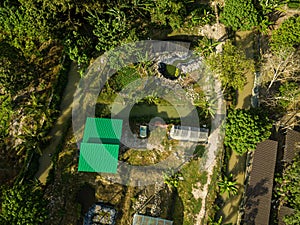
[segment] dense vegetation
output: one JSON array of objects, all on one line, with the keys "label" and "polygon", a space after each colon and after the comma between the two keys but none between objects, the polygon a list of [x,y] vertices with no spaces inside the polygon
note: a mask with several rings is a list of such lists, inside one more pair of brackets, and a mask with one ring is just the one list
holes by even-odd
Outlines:
[{"label": "dense vegetation", "polygon": [[277,180],[280,185],[277,189],[277,193],[279,196],[282,204],[286,205],[294,209],[295,210],[293,214],[285,217],[284,221],[287,225],[291,225],[298,224],[300,220],[300,191],[299,187],[300,183],[300,155],[298,155],[290,165],[288,165],[284,172],[282,177]]},{"label": "dense vegetation", "polygon": [[271,134],[270,130],[272,126],[272,124],[267,115],[258,109],[245,110],[241,109],[235,109],[237,110],[230,109],[228,112],[226,122],[225,140],[224,142],[225,146],[235,151],[239,154],[242,154],[248,151],[254,150],[256,148],[256,144],[268,138]]},{"label": "dense vegetation", "polygon": [[296,48],[300,46],[300,16],[293,16],[295,17],[291,17],[282,23],[280,27],[272,33],[271,41],[271,45],[274,50],[278,50],[284,48],[289,48],[291,47]]},{"label": "dense vegetation", "polygon": [[33,225],[37,225],[43,223],[47,217],[46,203],[43,199],[43,193],[41,189],[38,185],[34,184],[17,184],[12,189],[8,188],[4,189],[1,199],[2,203],[2,210],[0,216],[0,223],[3,225],[12,225],[10,224],[18,225],[29,224]]},{"label": "dense vegetation", "polygon": [[[79,71],[82,76],[90,62],[105,51],[131,41],[155,38],[162,39],[166,38],[167,34],[185,28],[192,30],[197,27],[214,23],[219,13],[214,14],[211,5],[197,3],[200,1],[166,0],[115,0],[111,1],[89,0],[76,1],[68,0],[8,0],[0,2],[0,151],[1,169],[11,172],[2,176],[0,186],[4,183],[10,184],[2,192],[2,206],[0,218],[0,224],[42,224],[46,214],[42,192],[39,186],[31,183],[37,167],[37,160],[49,138],[48,133],[58,114],[60,99],[66,80],[66,75],[71,59],[79,64]],[[295,69],[299,59],[300,21],[296,16],[287,20],[276,30],[272,32],[270,57],[259,62],[269,72],[265,84],[271,88],[277,84],[268,94],[266,102],[273,103],[267,107],[278,107],[283,112],[290,111],[297,112],[299,100],[299,86],[298,82],[299,70]],[[205,37],[196,37],[198,42],[197,52],[206,59],[212,69],[221,79],[224,90],[241,90],[247,81],[245,74],[254,71],[253,62],[245,57],[245,53],[229,41],[224,44],[222,53],[215,53],[218,41]],[[234,0],[226,0],[224,7],[219,4],[221,22],[233,31],[244,30],[268,30],[271,16],[281,4],[279,0],[242,1]],[[241,154],[255,148],[256,143],[263,140],[269,136],[270,122],[265,115],[253,111],[237,110],[230,110],[228,114],[225,145]],[[105,88],[111,88],[112,96],[126,85],[154,68],[136,65],[121,70],[108,82]],[[201,199],[192,199],[191,190],[185,196],[186,183],[177,181],[171,179],[166,181],[172,185],[176,185],[183,196],[184,204],[191,205],[186,209],[188,219],[192,220],[191,214],[198,212],[201,205]],[[221,190],[234,192],[235,184],[225,176],[220,184]],[[152,103],[157,99],[154,95],[144,101]],[[187,183],[197,181],[200,177],[193,177],[191,181],[185,177]],[[291,206],[297,208],[297,204],[287,202]],[[287,189],[292,190],[291,183]],[[206,113],[213,115],[212,110]],[[283,178],[289,180],[289,176]],[[23,184],[19,185],[20,180]]]},{"label": "dense vegetation", "polygon": [[256,26],[258,26],[260,21],[259,14],[252,1],[250,0],[242,0],[244,1],[236,0],[226,0],[223,12],[221,16],[221,21],[227,26],[231,28],[235,31],[239,30],[249,30]]}]

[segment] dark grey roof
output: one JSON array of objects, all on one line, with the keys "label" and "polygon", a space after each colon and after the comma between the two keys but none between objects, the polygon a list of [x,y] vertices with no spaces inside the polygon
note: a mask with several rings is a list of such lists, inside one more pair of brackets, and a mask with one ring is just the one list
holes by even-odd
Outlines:
[{"label": "dark grey roof", "polygon": [[244,222],[241,224],[254,225],[265,225],[269,224],[270,211],[271,205],[272,194],[274,174],[276,161],[277,149],[277,141],[267,140],[258,144],[253,156],[252,169],[250,175],[250,181],[246,191],[245,213],[243,218]]},{"label": "dark grey roof", "polygon": [[284,154],[283,159],[285,163],[290,163],[295,158],[296,154],[300,152],[300,133],[296,131],[292,130],[288,129],[290,130],[287,130],[286,139],[285,143]]}]

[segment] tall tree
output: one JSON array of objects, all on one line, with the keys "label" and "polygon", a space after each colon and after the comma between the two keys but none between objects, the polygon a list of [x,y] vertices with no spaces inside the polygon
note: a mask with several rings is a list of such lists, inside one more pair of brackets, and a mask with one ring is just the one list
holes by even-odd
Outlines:
[{"label": "tall tree", "polygon": [[36,8],[26,8],[21,5],[17,5],[11,4],[6,0],[3,7],[0,7],[0,40],[5,40],[13,46],[18,49],[22,51],[25,56],[30,58],[32,54],[37,54],[41,51],[39,49],[42,43],[46,41],[51,39],[51,33],[47,24],[46,16],[45,11],[41,11]]},{"label": "tall tree", "polygon": [[159,1],[154,1],[154,5],[151,10],[151,21],[157,24],[167,26],[169,25],[172,29],[176,29],[180,27],[183,23],[186,12],[186,10],[185,6],[182,1],[168,0],[161,0]]},{"label": "tall tree", "polygon": [[133,41],[137,39],[135,32],[127,18],[127,16],[122,8],[118,7],[113,7],[108,10],[102,14],[94,11],[89,11],[88,20],[93,27],[93,31],[94,35],[98,38],[98,42],[95,48],[100,52],[106,51],[119,45],[124,42]]},{"label": "tall tree", "polygon": [[252,60],[247,59],[244,53],[235,46],[228,41],[223,45],[223,49],[222,53],[213,53],[208,57],[207,62],[213,71],[219,75],[221,81],[224,88],[229,88],[231,87],[235,89],[242,89],[247,82],[246,73],[254,72],[254,65]]},{"label": "tall tree", "polygon": [[287,80],[292,80],[296,81],[299,80],[300,64],[299,65],[300,55],[300,51],[296,51],[292,48],[285,47],[287,48],[282,48],[272,52],[268,52],[263,56],[262,71],[262,78],[264,83],[268,83],[268,89],[270,89],[274,83],[274,82],[278,81],[283,82]]}]

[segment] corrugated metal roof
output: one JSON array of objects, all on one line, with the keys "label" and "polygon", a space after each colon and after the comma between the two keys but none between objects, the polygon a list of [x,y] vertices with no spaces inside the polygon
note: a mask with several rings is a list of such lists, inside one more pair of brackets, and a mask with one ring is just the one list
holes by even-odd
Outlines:
[{"label": "corrugated metal roof", "polygon": [[292,161],[296,156],[296,154],[300,152],[300,146],[299,148],[300,138],[300,133],[296,131],[292,130],[288,129],[290,130],[287,130],[285,145],[284,152],[283,160],[287,163],[291,163]]},{"label": "corrugated metal roof", "polygon": [[122,125],[123,121],[118,119],[94,118],[87,118],[85,126],[83,139],[80,148],[80,153],[79,160],[78,171],[92,172],[117,173],[118,160],[119,146],[120,140],[122,133]]},{"label": "corrugated metal roof", "polygon": [[90,143],[94,143],[92,142],[101,143],[105,143],[103,144],[110,143],[117,144],[121,137],[122,131],[122,125],[123,121],[119,119],[96,118],[90,118],[88,117],[86,121],[84,132],[83,141],[81,142]]},{"label": "corrugated metal roof", "polygon": [[119,145],[105,144],[83,143],[81,143],[79,160],[78,171],[93,172],[117,173],[118,157],[119,149]]},{"label": "corrugated metal roof", "polygon": [[250,225],[265,225],[269,224],[269,218],[270,214],[273,183],[277,152],[277,147],[278,143],[275,141],[267,140],[258,144],[253,156],[253,160],[252,169],[250,175],[250,182],[247,188],[246,193],[246,201],[245,208],[244,223]]},{"label": "corrugated metal roof", "polygon": [[167,220],[161,218],[151,217],[143,215],[135,214],[133,220],[133,225],[172,225],[173,223],[173,221]]}]

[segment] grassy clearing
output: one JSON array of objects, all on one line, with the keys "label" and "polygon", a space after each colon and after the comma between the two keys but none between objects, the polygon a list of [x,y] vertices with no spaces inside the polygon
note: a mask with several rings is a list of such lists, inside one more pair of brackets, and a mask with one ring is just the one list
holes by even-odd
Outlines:
[{"label": "grassy clearing", "polygon": [[[201,158],[197,160],[193,160],[184,166],[181,170],[182,176],[183,176],[183,180],[179,182],[178,192],[178,196],[175,200],[175,205],[173,218],[174,220],[174,225],[182,224],[177,221],[182,221],[184,225],[194,225],[196,221],[195,220],[195,215],[199,213],[202,203],[202,198],[197,198],[192,194],[193,189],[198,188],[197,184],[201,184],[202,187],[207,181],[207,172],[200,172],[199,166]],[[183,222],[180,216],[182,212],[184,212],[183,217]]]}]

